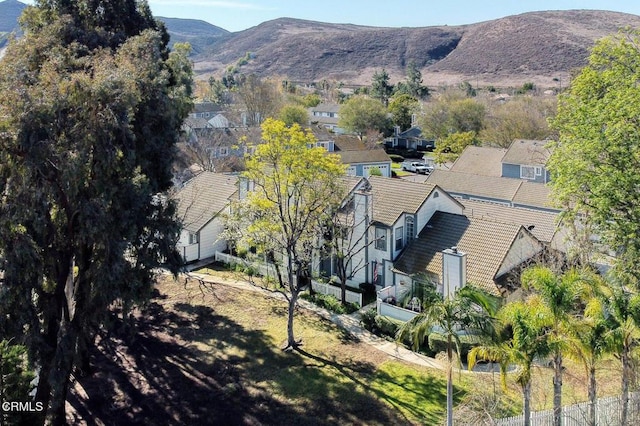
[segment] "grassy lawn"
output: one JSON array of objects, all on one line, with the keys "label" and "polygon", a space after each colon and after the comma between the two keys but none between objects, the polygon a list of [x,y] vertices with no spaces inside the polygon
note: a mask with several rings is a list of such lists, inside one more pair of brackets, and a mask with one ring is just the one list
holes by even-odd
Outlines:
[{"label": "grassy lawn", "polygon": [[402,170],[401,163],[398,163],[392,162],[391,166],[392,170],[397,174],[395,175],[399,177],[411,175],[414,173]]},{"label": "grassy lawn", "polygon": [[[99,374],[79,379],[70,401],[70,423],[79,423],[88,418],[99,424],[213,424],[380,425],[438,425],[444,421],[446,401],[445,372],[402,362],[355,339],[330,322],[300,308],[296,313],[294,334],[304,342],[300,351],[284,352],[280,349],[286,339],[286,303],[263,294],[218,284],[201,285],[193,279],[163,277],[150,304],[121,326],[136,331],[126,339],[118,333],[109,333],[99,341],[98,350],[92,357]],[[506,396],[501,392],[499,374],[455,373],[455,404],[459,420],[468,420],[487,411],[505,416],[518,414],[521,406],[519,389],[511,376]],[[550,408],[552,402],[552,370],[538,367],[534,374],[533,409]],[[569,363],[565,379],[565,404],[587,399],[582,369]],[[617,364],[613,362],[601,375],[604,393],[619,392]],[[238,273],[214,271],[233,277]]]}]

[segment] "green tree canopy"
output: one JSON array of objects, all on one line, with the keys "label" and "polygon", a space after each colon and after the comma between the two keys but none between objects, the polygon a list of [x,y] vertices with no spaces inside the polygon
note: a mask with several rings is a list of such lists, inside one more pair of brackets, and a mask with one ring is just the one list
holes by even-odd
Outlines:
[{"label": "green tree canopy", "polygon": [[389,99],[393,92],[394,87],[390,83],[390,79],[389,75],[385,69],[383,69],[379,72],[375,72],[373,76],[372,85],[370,90],[369,95],[378,100],[386,107],[388,103]]},{"label": "green tree canopy", "polygon": [[310,132],[305,132],[296,124],[288,128],[283,121],[268,119],[262,125],[262,138],[264,143],[258,145],[255,152],[246,162],[246,172],[242,175],[253,189],[233,209],[234,213],[229,217],[230,228],[238,230],[237,236],[240,244],[256,247],[274,261],[284,266],[289,307],[288,313],[287,348],[295,348],[298,344],[294,337],[293,320],[299,294],[307,283],[303,280],[308,273],[313,255],[319,244],[318,240],[322,227],[342,200],[343,189],[341,177],[345,175],[345,168],[336,154],[328,154],[324,148],[314,147],[316,140]]},{"label": "green tree canopy", "polygon": [[404,94],[393,97],[388,106],[388,110],[392,117],[392,121],[394,125],[399,126],[402,130],[406,130],[411,127],[413,114],[417,111],[419,105],[417,100],[412,96]]},{"label": "green tree canopy", "polygon": [[376,100],[363,96],[353,96],[346,103],[342,105],[339,111],[339,118],[338,125],[347,130],[355,133],[361,136],[369,130],[375,130],[384,133],[388,126],[387,112],[383,104]]},{"label": "green tree canopy", "polygon": [[477,134],[483,129],[485,116],[485,106],[475,99],[460,97],[457,93],[445,94],[426,104],[422,115],[419,122],[425,136],[434,138],[438,140],[454,133],[467,132],[474,132]]},{"label": "green tree canopy", "polygon": [[293,124],[297,124],[301,126],[307,125],[309,121],[309,115],[307,111],[303,106],[297,105],[285,105],[279,112],[278,116],[280,120],[284,122],[288,126],[292,126]]},{"label": "green tree canopy", "polygon": [[176,273],[180,260],[175,245],[179,228],[174,218],[174,206],[161,195],[170,188],[175,145],[183,121],[191,107],[191,69],[182,47],[170,54],[167,48],[168,36],[163,27],[154,20],[146,3],[132,0],[102,1],[40,1],[26,9],[22,19],[24,36],[10,44],[0,64],[0,192],[0,267],[3,271],[0,305],[0,332],[27,346],[40,375],[36,398],[45,404],[47,421],[56,425],[65,422],[64,408],[71,371],[78,357],[87,360],[87,349],[114,304],[127,308],[149,296],[154,280],[154,269],[164,260]]},{"label": "green tree canopy", "polygon": [[453,133],[438,141],[434,153],[435,163],[442,164],[455,161],[459,157],[466,147],[477,143],[476,132],[463,132],[461,133]]},{"label": "green tree canopy", "polygon": [[556,202],[566,208],[570,219],[581,221],[587,231],[598,234],[601,242],[601,251],[614,254],[619,272],[629,274],[633,279],[636,289],[640,278],[640,198],[637,193],[640,186],[640,133],[638,129],[640,125],[640,91],[636,88],[640,76],[640,32],[629,30],[599,41],[591,52],[588,65],[574,78],[569,89],[560,96],[557,115],[552,124],[559,132],[559,137],[548,163],[548,167],[552,174],[552,192]]}]

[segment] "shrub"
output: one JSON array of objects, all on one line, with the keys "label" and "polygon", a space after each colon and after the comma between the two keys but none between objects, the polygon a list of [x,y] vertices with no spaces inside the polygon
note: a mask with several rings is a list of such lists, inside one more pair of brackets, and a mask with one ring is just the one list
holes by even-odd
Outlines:
[{"label": "shrub", "polygon": [[[438,334],[433,333],[428,336],[428,343],[429,349],[435,353],[443,352],[447,351],[447,338]],[[471,348],[478,344],[477,343],[473,336],[463,335],[460,338],[460,358],[462,362],[466,362],[468,354]],[[454,345],[456,343],[451,343]],[[455,346],[454,351],[455,353]]]},{"label": "shrub", "polygon": [[402,162],[404,161],[404,157],[400,155],[396,154],[388,154],[389,157],[392,161],[397,163]]},{"label": "shrub", "polygon": [[372,333],[377,334],[376,332],[377,328],[375,320],[377,315],[377,310],[374,308],[366,311],[361,314],[361,323],[364,328]]},{"label": "shrub", "polygon": [[377,315],[375,318],[375,323],[378,330],[380,335],[385,336],[391,337],[391,338],[395,339],[396,334],[401,325],[401,323],[388,317],[384,316]]},{"label": "shrub", "polygon": [[246,266],[243,272],[250,277],[252,277],[256,275],[257,273],[256,269],[252,266]]},{"label": "shrub", "polygon": [[313,295],[313,296],[306,292],[301,293],[300,297],[334,313],[341,314],[349,314],[355,312],[360,308],[356,304],[350,303],[343,305],[337,298],[332,295],[328,295],[317,293]]}]

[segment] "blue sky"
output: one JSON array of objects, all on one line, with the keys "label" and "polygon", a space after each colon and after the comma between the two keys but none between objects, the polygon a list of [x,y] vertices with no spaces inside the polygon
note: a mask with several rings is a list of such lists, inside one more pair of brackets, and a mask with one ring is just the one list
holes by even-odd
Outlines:
[{"label": "blue sky", "polygon": [[320,1],[296,0],[148,0],[154,15],[166,17],[200,19],[230,31],[239,31],[257,25],[262,22],[281,17],[288,17],[335,23],[349,23],[361,25],[400,27],[414,27],[440,25],[459,25],[479,22],[531,11],[579,9],[592,9],[616,11],[640,15],[640,1],[634,0],[473,0],[396,0],[392,1],[366,0],[324,0]]}]

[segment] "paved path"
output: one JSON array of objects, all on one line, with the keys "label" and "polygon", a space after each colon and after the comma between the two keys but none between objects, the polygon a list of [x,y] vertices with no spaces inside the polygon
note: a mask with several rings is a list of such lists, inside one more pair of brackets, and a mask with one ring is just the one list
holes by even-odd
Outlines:
[{"label": "paved path", "polygon": [[[303,299],[299,299],[298,303],[301,307],[315,312],[320,316],[329,320],[348,332],[362,342],[368,344],[381,351],[386,353],[392,357],[415,364],[443,370],[446,369],[444,365],[435,359],[414,352],[404,347],[375,335],[361,326],[360,319],[361,313],[376,305],[369,305],[350,315],[344,314],[336,314],[329,311]],[[222,284],[247,290],[260,292],[271,297],[275,297],[285,301],[284,294],[269,290],[242,280],[234,280],[228,279],[215,275],[188,272],[189,276],[206,282]]]}]

